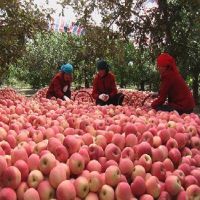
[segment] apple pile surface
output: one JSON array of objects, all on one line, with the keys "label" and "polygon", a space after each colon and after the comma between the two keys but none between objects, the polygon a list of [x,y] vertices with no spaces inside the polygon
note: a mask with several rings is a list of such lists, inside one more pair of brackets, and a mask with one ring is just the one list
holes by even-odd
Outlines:
[{"label": "apple pile surface", "polygon": [[[132,106],[137,107],[145,106],[151,103],[153,99],[151,96],[152,93],[147,91],[140,91],[134,90],[120,89],[119,92],[121,92],[125,95],[123,103],[123,105],[128,105]],[[79,102],[82,103],[88,102],[92,102],[92,88],[83,88],[85,89],[77,90],[73,90],[72,93],[72,97],[71,97],[74,101],[74,99]],[[32,97],[32,99],[37,100],[43,98],[45,98],[48,87],[38,90]]]},{"label": "apple pile surface", "polygon": [[40,92],[37,98],[27,98],[11,89],[0,90],[0,200],[81,200],[151,200],[155,199],[200,200],[200,118],[196,113],[180,115],[176,112],[159,112],[132,106],[96,106],[91,103],[67,102],[60,100],[51,100],[43,98],[44,93]]}]

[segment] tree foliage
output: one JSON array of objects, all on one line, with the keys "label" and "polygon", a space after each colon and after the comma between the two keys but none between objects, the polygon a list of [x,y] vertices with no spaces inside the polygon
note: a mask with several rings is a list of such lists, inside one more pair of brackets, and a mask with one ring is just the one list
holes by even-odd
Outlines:
[{"label": "tree foliage", "polygon": [[[149,49],[151,59],[155,60],[156,56],[162,51],[166,51],[173,55],[176,59],[181,72],[185,78],[191,77],[194,93],[197,100],[198,96],[198,92],[200,71],[199,63],[200,63],[199,55],[200,26],[199,28],[200,16],[200,0],[195,0],[191,1],[187,0],[158,0],[158,7],[151,9],[145,9],[145,0],[119,0],[105,0],[100,1],[96,0],[85,0],[81,1],[71,0],[60,0],[62,5],[71,4],[76,12],[79,19],[82,22],[92,23],[92,14],[95,10],[101,15],[102,19],[100,26],[103,28],[114,30],[124,39],[128,42],[131,39],[143,53],[143,49]],[[148,57],[142,58],[140,59],[148,59]]]},{"label": "tree foliage", "polygon": [[[200,46],[198,41],[200,40],[200,14],[200,5],[199,0],[190,1],[186,0],[158,0],[158,7],[151,9],[145,9],[145,0],[119,0],[104,0],[100,1],[96,0],[83,0],[79,1],[73,0],[60,0],[61,6],[71,5],[76,13],[78,21],[86,30],[85,35],[78,37],[72,35],[56,34],[47,33],[43,35],[41,34],[35,43],[29,43],[27,49],[29,53],[23,57],[23,64],[31,75],[31,70],[36,71],[30,78],[39,77],[36,82],[38,86],[46,84],[56,71],[56,67],[60,61],[70,61],[75,67],[75,82],[79,84],[84,82],[86,87],[91,84],[93,74],[95,73],[95,63],[98,58],[103,58],[109,61],[111,68],[117,76],[117,80],[121,87],[129,85],[136,85],[143,90],[145,85],[150,85],[150,89],[155,88],[158,77],[155,70],[155,62],[156,58],[160,52],[166,51],[173,55],[177,61],[177,63],[184,78],[190,81],[196,98],[198,97],[200,69],[199,64],[199,56]],[[101,17],[101,24],[95,24],[93,12],[99,13]]]},{"label": "tree foliage", "polygon": [[45,20],[45,12],[40,11],[34,4],[32,0],[27,1],[23,1],[15,0],[1,0],[0,3],[0,61],[0,80],[8,69],[9,65],[15,62],[21,56],[24,51],[26,46],[26,42],[34,37],[36,32],[40,31],[47,28],[47,24]]}]

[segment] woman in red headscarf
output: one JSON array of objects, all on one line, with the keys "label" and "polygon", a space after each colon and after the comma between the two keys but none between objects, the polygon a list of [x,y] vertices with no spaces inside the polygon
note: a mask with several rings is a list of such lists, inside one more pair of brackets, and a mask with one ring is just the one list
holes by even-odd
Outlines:
[{"label": "woman in red headscarf", "polygon": [[[161,79],[160,89],[159,90],[158,97],[151,105],[151,107],[157,110],[168,111],[178,110],[179,114],[188,113],[188,114],[192,112],[195,105],[194,99],[190,90],[186,83],[180,74],[177,68],[176,63],[174,58],[167,53],[162,53],[157,59],[157,70],[159,71]],[[168,100],[167,104],[164,104],[167,98],[168,98]]]}]

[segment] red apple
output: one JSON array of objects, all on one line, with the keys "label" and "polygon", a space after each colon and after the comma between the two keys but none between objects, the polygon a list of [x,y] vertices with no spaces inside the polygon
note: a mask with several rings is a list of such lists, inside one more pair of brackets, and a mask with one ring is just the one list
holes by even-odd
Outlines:
[{"label": "red apple", "polygon": [[121,158],[119,164],[119,168],[122,174],[125,175],[131,175],[134,167],[133,162],[128,158]]},{"label": "red apple", "polygon": [[107,184],[114,187],[119,183],[121,175],[120,169],[116,166],[113,165],[113,166],[108,167],[105,172],[105,180],[106,184]]},{"label": "red apple", "polygon": [[132,194],[131,189],[129,184],[125,182],[120,182],[117,186],[115,191],[116,199],[119,200],[130,200],[132,196]]},{"label": "red apple", "polygon": [[147,142],[151,145],[153,145],[153,134],[149,131],[145,131],[142,135],[140,141],[140,142],[144,141],[142,142]]},{"label": "red apple", "polygon": [[41,171],[37,170],[34,170],[30,172],[28,176],[27,182],[28,182],[29,187],[37,188],[39,184],[44,178],[43,173],[42,175]]},{"label": "red apple", "polygon": [[147,154],[151,156],[152,152],[151,149],[151,145],[147,142],[141,142],[141,143],[135,146],[135,150],[138,160],[143,154]]},{"label": "red apple", "polygon": [[111,143],[113,135],[114,135],[114,132],[112,131],[106,131],[105,134],[105,138],[106,136],[107,143]]},{"label": "red apple", "polygon": [[191,142],[192,148],[196,148],[196,149],[200,150],[200,143],[199,136],[194,136],[192,137],[191,138]]},{"label": "red apple", "polygon": [[161,190],[161,188],[158,178],[154,176],[152,176],[148,178],[145,183],[146,187],[146,191],[148,195],[149,194],[154,198],[158,198],[160,194]]},{"label": "red apple", "polygon": [[49,181],[51,185],[55,188],[57,188],[60,183],[65,180],[69,178],[70,174],[69,166],[63,163],[61,163],[57,165],[50,171],[49,177]]},{"label": "red apple", "polygon": [[130,147],[126,147],[122,150],[121,154],[121,158],[128,158],[133,161],[134,161],[135,157],[135,155],[134,150]]},{"label": "red apple", "polygon": [[154,200],[154,199],[151,195],[147,194],[145,194],[141,196],[139,200]]},{"label": "red apple", "polygon": [[186,195],[187,197],[186,192],[184,189],[183,191],[179,192],[179,194],[177,196],[177,200],[187,200]]},{"label": "red apple", "polygon": [[7,135],[7,131],[2,127],[0,127],[0,141],[2,141],[6,139]]},{"label": "red apple", "polygon": [[193,157],[194,158],[196,162],[196,166],[199,167],[200,167],[200,155],[198,154]]},{"label": "red apple", "polygon": [[70,155],[71,155],[76,152],[78,152],[81,146],[81,139],[77,137],[74,135],[70,135],[66,136],[63,142],[63,144],[66,148],[69,154]]},{"label": "red apple", "polygon": [[105,149],[105,155],[108,160],[116,160],[114,161],[118,162],[121,156],[121,151],[119,147],[114,144],[111,143],[110,145],[109,143]]},{"label": "red apple", "polygon": [[91,192],[98,192],[101,188],[103,184],[103,181],[99,172],[95,171],[92,171],[89,175],[89,179],[88,177],[89,183],[89,188]]},{"label": "red apple", "polygon": [[168,192],[164,191],[163,190],[160,194],[159,198],[157,199],[160,200],[171,200],[172,199]]},{"label": "red apple", "polygon": [[166,171],[170,171],[170,172],[174,171],[174,165],[172,161],[168,158],[166,158],[163,162],[164,168],[165,166]]},{"label": "red apple", "polygon": [[176,133],[174,137],[174,138],[177,142],[178,143],[178,147],[179,149],[183,149],[185,146],[187,142],[187,138],[185,134],[186,133]]},{"label": "red apple", "polygon": [[144,178],[145,178],[146,172],[145,173],[145,168],[143,166],[139,165],[135,165],[132,172],[132,180],[136,179],[135,178],[135,177],[140,176]]},{"label": "red apple", "polygon": [[53,153],[58,161],[62,162],[66,162],[68,160],[69,156],[68,152],[64,145],[60,144],[61,145],[58,145],[55,149]]},{"label": "red apple", "polygon": [[27,178],[29,173],[29,167],[27,163],[23,160],[19,160],[15,162],[14,166],[18,168],[21,174],[21,179],[22,181],[26,181]]},{"label": "red apple", "polygon": [[172,148],[169,152],[169,157],[172,161],[176,167],[180,162],[181,160],[181,155],[180,151],[176,148]]},{"label": "red apple", "polygon": [[6,140],[10,145],[11,148],[14,148],[15,147],[17,143],[16,138],[14,135],[10,134],[8,134],[6,138]]},{"label": "red apple", "polygon": [[16,147],[11,153],[11,160],[13,164],[18,160],[24,160],[26,163],[28,159],[28,155],[25,149],[24,148],[20,148]]},{"label": "red apple", "polygon": [[186,163],[183,163],[179,165],[178,168],[178,169],[183,171],[186,176],[190,174],[191,170],[191,166],[190,165]]},{"label": "red apple", "polygon": [[7,167],[7,163],[5,158],[2,156],[0,156],[0,178],[1,176]]},{"label": "red apple", "polygon": [[137,134],[137,130],[134,124],[129,122],[127,122],[123,129],[123,133],[124,131],[125,135],[132,134]]},{"label": "red apple", "polygon": [[33,188],[30,188],[26,190],[24,194],[24,200],[40,200],[39,194],[37,190]]},{"label": "red apple", "polygon": [[11,188],[7,187],[9,188],[6,187],[1,189],[0,190],[0,200],[17,200],[17,197],[15,191]]},{"label": "red apple", "polygon": [[199,169],[195,169],[191,171],[191,175],[193,175],[198,181],[199,186],[200,184],[200,170]]},{"label": "red apple", "polygon": [[84,198],[86,197],[89,192],[89,184],[88,179],[82,176],[80,176],[74,181],[74,185],[76,192],[77,196],[83,199]]},{"label": "red apple", "polygon": [[156,136],[153,137],[153,147],[155,148],[159,147],[162,143],[162,142],[160,137],[156,135]]},{"label": "red apple", "polygon": [[70,200],[75,199],[76,195],[76,191],[74,186],[73,183],[72,184],[70,180],[66,180],[62,182],[58,185],[56,192],[56,194],[57,200]]},{"label": "red apple", "polygon": [[139,159],[138,164],[143,166],[144,167],[146,172],[147,172],[151,169],[152,165],[152,161],[151,157],[147,154],[143,154]]},{"label": "red apple", "polygon": [[100,200],[114,200],[115,195],[114,190],[111,186],[107,185],[103,185],[99,193],[99,196]]},{"label": "red apple", "polygon": [[21,173],[17,167],[13,166],[10,166],[6,168],[3,172],[2,176],[2,180],[3,186],[13,188],[11,189],[16,189],[19,185],[21,181]]},{"label": "red apple", "polygon": [[107,140],[105,136],[103,135],[97,135],[95,139],[95,143],[100,146],[101,146],[104,150],[107,145]]},{"label": "red apple", "polygon": [[132,134],[128,134],[125,139],[125,146],[128,147],[132,147],[136,145],[137,143],[138,145],[138,139],[136,135]]},{"label": "red apple", "polygon": [[85,167],[85,162],[83,157],[78,153],[74,153],[74,155],[73,153],[69,159],[69,167],[72,174],[78,175],[82,173]]},{"label": "red apple", "polygon": [[170,134],[168,130],[169,129],[163,129],[159,131],[158,132],[158,136],[161,138],[162,144],[166,144],[166,143],[170,138]]},{"label": "red apple", "polygon": [[178,148],[178,142],[173,138],[171,138],[167,141],[166,146],[167,147],[169,151],[173,148]]},{"label": "red apple", "polygon": [[170,195],[175,196],[181,191],[181,182],[179,178],[177,177],[179,176],[171,175],[169,176],[167,176],[165,182],[165,188],[167,192],[169,192]]},{"label": "red apple", "polygon": [[103,148],[95,144],[90,144],[88,150],[89,155],[91,160],[94,159],[94,160],[98,160],[98,158],[104,156],[104,152]]},{"label": "red apple", "polygon": [[183,171],[178,169],[176,171],[175,169],[172,173],[172,175],[173,175],[177,176],[180,180],[182,185],[184,184],[185,180],[185,175]]},{"label": "red apple", "polygon": [[52,168],[56,166],[56,159],[54,155],[53,154],[49,152],[50,153],[47,153],[42,156],[41,155],[39,166],[39,168],[43,174],[48,175],[50,172]]},{"label": "red apple", "polygon": [[89,146],[89,145],[93,143],[93,139],[92,135],[91,135],[88,133],[85,134],[81,136],[82,140],[84,143],[84,144]]},{"label": "red apple", "polygon": [[112,143],[119,147],[122,151],[125,146],[125,137],[122,135],[118,133],[117,133],[113,135],[112,139]]},{"label": "red apple", "polygon": [[114,166],[118,166],[118,163],[116,161],[112,160],[107,160],[109,161],[106,161],[105,165],[105,169],[106,169],[111,166],[114,165]]},{"label": "red apple", "polygon": [[187,199],[200,199],[200,187],[196,185],[191,185],[186,189],[186,193]]},{"label": "red apple", "polygon": [[152,175],[157,177],[160,181],[164,181],[166,177],[166,170],[163,163],[159,161],[156,162],[155,161],[152,165],[151,172]]},{"label": "red apple", "polygon": [[55,198],[55,192],[54,188],[50,185],[49,181],[45,180],[41,182],[40,183],[38,186],[37,190],[39,194],[40,198],[40,200],[48,200],[54,198]]},{"label": "red apple", "polygon": [[136,176],[132,183],[131,182],[131,187],[132,193],[134,196],[139,197],[144,194],[146,190],[146,186],[145,183],[144,178],[143,178],[140,176]]},{"label": "red apple", "polygon": [[27,162],[30,170],[39,169],[39,165],[40,159],[38,155],[36,154],[31,154],[29,157]]},{"label": "red apple", "polygon": [[80,149],[78,153],[84,158],[85,164],[86,166],[90,160],[90,158],[88,150],[88,146],[84,145],[80,148]]},{"label": "red apple", "polygon": [[0,146],[3,150],[5,153],[6,154],[10,154],[11,150],[10,144],[6,141],[4,140],[0,142]]},{"label": "red apple", "polygon": [[96,193],[90,192],[89,192],[87,196],[86,196],[84,200],[99,200],[98,195]]},{"label": "red apple", "polygon": [[102,167],[100,163],[96,160],[90,160],[88,164],[87,163],[87,168],[90,172],[95,171],[99,172],[100,174],[102,170]]},{"label": "red apple", "polygon": [[24,195],[25,191],[29,188],[27,182],[21,182],[17,189],[16,194],[17,192],[17,199],[19,200],[23,200],[24,199]]},{"label": "red apple", "polygon": [[198,182],[196,178],[192,175],[189,175],[185,176],[184,182],[184,186],[186,189],[191,185],[198,185]]}]

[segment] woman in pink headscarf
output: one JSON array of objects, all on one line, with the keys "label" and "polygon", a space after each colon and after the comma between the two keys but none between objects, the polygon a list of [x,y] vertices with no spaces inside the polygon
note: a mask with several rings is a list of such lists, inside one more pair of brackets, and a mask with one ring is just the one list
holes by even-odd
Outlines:
[{"label": "woman in pink headscarf", "polygon": [[[188,113],[188,114],[192,112],[195,105],[194,99],[190,90],[186,83],[180,74],[177,68],[176,63],[174,58],[167,53],[163,53],[157,57],[157,70],[159,71],[161,79],[160,89],[159,90],[158,97],[151,105],[151,107],[157,110],[168,111],[178,110],[179,114]],[[166,105],[165,102],[168,97],[168,101]]]}]

